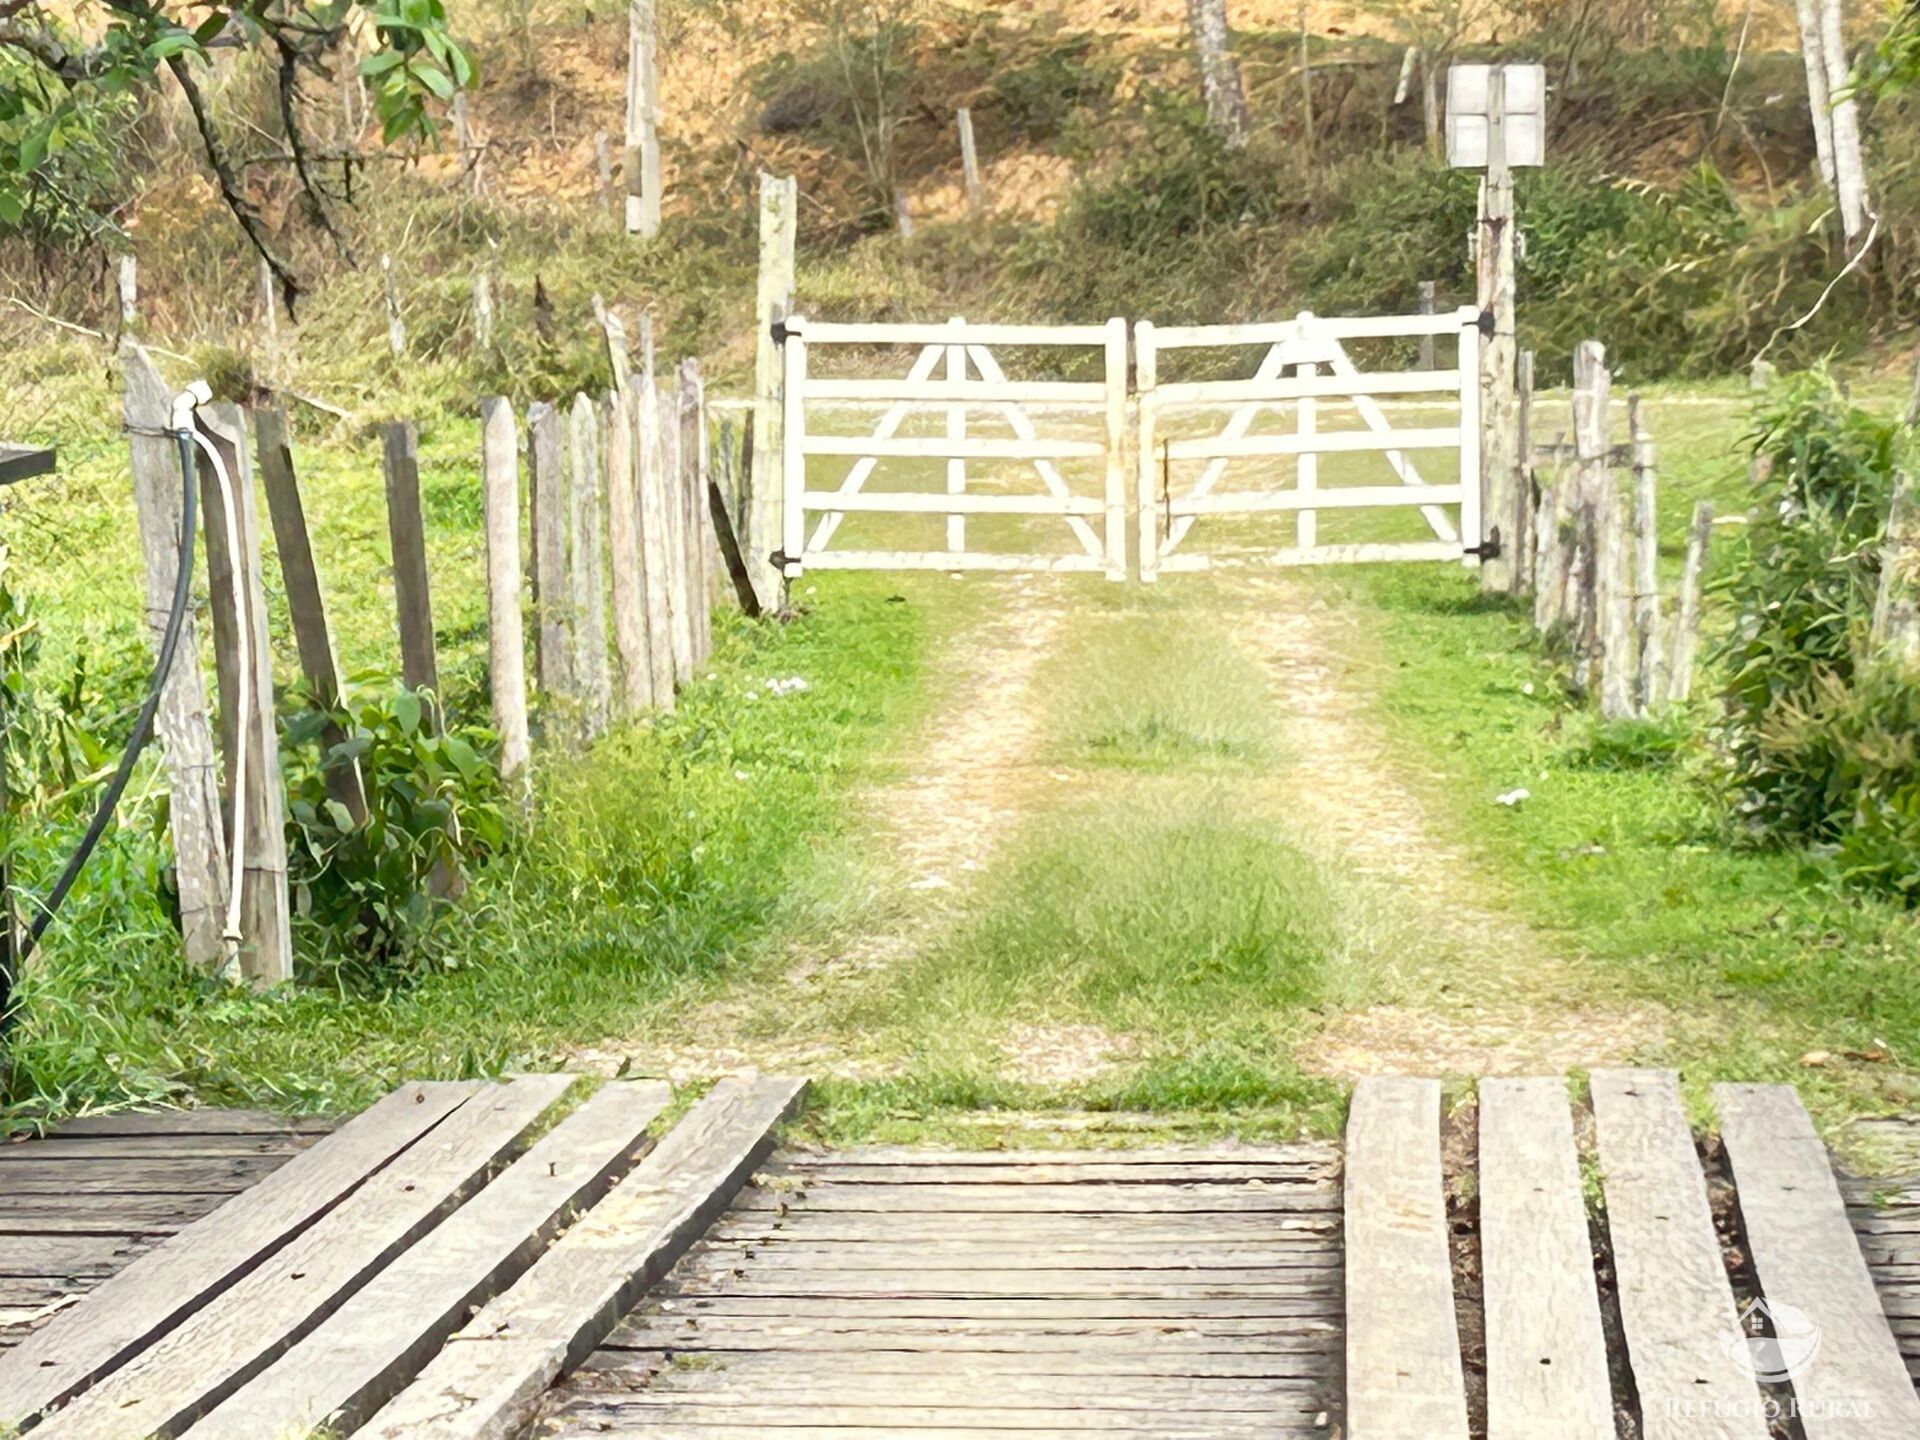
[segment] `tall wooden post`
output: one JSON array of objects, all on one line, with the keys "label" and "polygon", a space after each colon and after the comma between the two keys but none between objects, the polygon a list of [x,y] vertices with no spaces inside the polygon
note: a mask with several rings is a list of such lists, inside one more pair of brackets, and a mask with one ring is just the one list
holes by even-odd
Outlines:
[{"label": "tall wooden post", "polygon": [[1483,439],[1483,513],[1489,538],[1498,536],[1500,553],[1481,564],[1482,590],[1493,593],[1513,593],[1517,569],[1514,558],[1524,541],[1523,517],[1517,501],[1515,430],[1517,422],[1515,308],[1515,226],[1513,177],[1507,154],[1505,113],[1506,81],[1504,68],[1492,67],[1488,95],[1488,147],[1483,212],[1477,254],[1479,304],[1492,318],[1492,331],[1482,349]]},{"label": "tall wooden post", "polygon": [[123,333],[130,333],[136,329],[139,321],[138,297],[137,262],[133,254],[123,254],[118,258],[116,275],[120,320]]},{"label": "tall wooden post", "polygon": [[590,739],[605,733],[608,725],[611,699],[603,560],[604,537],[597,409],[589,396],[576,393],[570,417],[570,523],[571,595],[575,629],[574,666],[584,710],[585,730]]},{"label": "tall wooden post", "polygon": [[552,405],[536,401],[528,410],[531,521],[534,583],[538,617],[537,663],[539,688],[548,695],[565,696],[574,692],[571,592],[567,569],[568,502],[559,417]]},{"label": "tall wooden post", "polygon": [[688,576],[688,610],[692,660],[695,667],[705,663],[712,650],[711,610],[713,582],[712,533],[708,516],[708,452],[704,388],[697,360],[688,357],[679,365],[677,405],[680,433],[681,496]]},{"label": "tall wooden post", "polygon": [[261,348],[265,374],[269,379],[277,376],[281,369],[281,349],[279,329],[277,288],[270,264],[263,259],[259,262],[257,276],[257,291],[259,299],[261,330]]},{"label": "tall wooden post", "polygon": [[490,275],[485,268],[475,270],[472,280],[472,291],[475,343],[483,351],[493,343],[495,317],[493,289]]},{"label": "tall wooden post", "polygon": [[594,309],[604,337],[615,386],[606,403],[605,486],[615,644],[620,658],[622,707],[630,713],[641,713],[653,706],[652,663],[648,648],[644,567],[641,542],[641,523],[634,384],[626,333],[620,321],[596,295]]},{"label": "tall wooden post", "polygon": [[1251,126],[1240,70],[1233,53],[1225,0],[1188,0],[1188,21],[1198,58],[1209,125],[1231,149],[1246,145]]},{"label": "tall wooden post", "polygon": [[694,660],[694,634],[692,580],[688,559],[691,549],[687,534],[686,471],[682,456],[683,432],[680,420],[680,396],[671,376],[662,376],[656,387],[655,401],[658,417],[658,450],[663,478],[665,567],[669,597],[669,630],[675,682],[684,682],[691,677]]},{"label": "tall wooden post", "polygon": [[[253,412],[256,450],[301,670],[317,706],[324,711],[336,708],[341,696],[340,677],[296,475],[285,414],[278,407],[263,407]],[[368,812],[358,759],[326,769],[324,778],[330,797],[344,806],[357,824],[365,821]],[[320,735],[323,747],[329,752],[347,738],[338,725],[329,722]]]},{"label": "tall wooden post", "polygon": [[[214,624],[224,732],[227,738],[228,782],[236,819],[228,844],[244,844],[239,930],[241,975],[257,986],[273,985],[292,978],[291,915],[288,886],[284,796],[274,701],[271,645],[262,572],[260,537],[245,416],[238,406],[228,402],[201,409],[198,426],[219,453],[232,490],[232,529],[210,464],[201,466],[203,523],[207,544],[209,606]],[[243,727],[246,749],[244,784],[234,793],[234,763]],[[243,705],[239,694],[243,674],[246,697]]]},{"label": "tall wooden post", "polygon": [[1658,542],[1656,480],[1653,442],[1642,423],[1640,396],[1630,394],[1627,409],[1633,492],[1633,589],[1632,602],[1633,644],[1636,655],[1634,701],[1639,713],[1663,702],[1668,687],[1663,649],[1658,582]]},{"label": "tall wooden post", "polygon": [[1685,702],[1690,695],[1697,654],[1702,583],[1711,537],[1714,509],[1711,501],[1701,501],[1696,504],[1689,533],[1669,647],[1668,678],[1665,699],[1672,703]]},{"label": "tall wooden post", "polygon": [[407,340],[405,326],[401,313],[391,257],[384,253],[380,260],[384,300],[388,329],[388,341],[390,353],[397,358],[405,354]]},{"label": "tall wooden post", "polygon": [[1614,492],[1608,467],[1610,384],[1603,347],[1597,341],[1582,341],[1575,349],[1573,407],[1575,460],[1574,533],[1565,598],[1573,631],[1573,681],[1576,689],[1585,692],[1598,678],[1601,644],[1600,598],[1603,592],[1605,572],[1598,553],[1603,505],[1611,506]]},{"label": "tall wooden post", "polygon": [[771,557],[781,544],[783,368],[781,350],[773,335],[773,327],[794,312],[797,181],[762,173],[760,179],[760,239],[757,311],[755,408],[753,418],[753,459],[745,524],[747,561],[762,611],[771,615],[781,609],[782,576]]},{"label": "tall wooden post", "polygon": [[[657,379],[649,362],[632,383],[641,523],[641,538],[648,644],[654,704],[660,711],[671,712],[675,706],[676,673],[672,618],[673,604],[670,573],[671,532],[669,491]],[[650,363],[651,345],[645,347]]]},{"label": "tall wooden post", "polygon": [[1871,621],[1871,643],[1876,654],[1910,677],[1920,670],[1920,495],[1911,476],[1903,472],[1896,476],[1882,554],[1880,579]]},{"label": "tall wooden post", "polygon": [[[164,684],[155,723],[170,781],[169,827],[172,835],[184,953],[190,964],[210,972],[219,969],[224,957],[223,933],[228,899],[227,852],[223,831],[217,763],[191,611],[185,619],[175,663]],[[124,388],[123,413],[131,451],[131,469],[146,578],[147,618],[155,646],[166,627],[176,583],[183,486],[176,443],[168,433],[173,396],[141,346],[124,340],[119,353]]]},{"label": "tall wooden post", "polygon": [[510,403],[502,397],[489,397],[481,401],[482,449],[489,611],[490,680],[494,727],[500,741],[499,768],[503,781],[516,782],[523,805],[529,795],[524,777],[530,754],[521,605],[522,572],[520,541],[518,438]]},{"label": "tall wooden post", "polygon": [[1514,434],[1515,482],[1519,492],[1518,506],[1523,518],[1523,528],[1514,537],[1514,591],[1518,594],[1533,594],[1537,582],[1535,541],[1540,493],[1535,481],[1533,447],[1534,351],[1520,351],[1516,358],[1516,401]]},{"label": "tall wooden post", "polygon": [[469,199],[478,198],[485,188],[481,168],[482,153],[475,141],[472,131],[467,93],[463,91],[455,94],[453,102],[453,114],[456,148],[464,193]]},{"label": "tall wooden post", "polygon": [[661,216],[661,161],[659,145],[659,99],[656,55],[657,23],[655,0],[629,0],[629,62],[625,164],[626,176],[626,229],[647,239],[658,233]]},{"label": "tall wooden post", "polygon": [[418,464],[418,435],[412,423],[402,422],[382,426],[386,492],[403,681],[411,689],[432,694],[438,724],[439,695],[436,646],[431,609]]},{"label": "tall wooden post", "polygon": [[984,209],[984,191],[970,108],[962,106],[955,112],[963,165],[963,179],[969,208],[976,213]]}]

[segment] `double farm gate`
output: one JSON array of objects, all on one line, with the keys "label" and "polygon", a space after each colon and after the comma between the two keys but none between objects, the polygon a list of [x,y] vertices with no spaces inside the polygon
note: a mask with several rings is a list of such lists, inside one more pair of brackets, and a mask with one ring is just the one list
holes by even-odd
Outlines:
[{"label": "double farm gate", "polygon": [[[1131,527],[1140,578],[1240,564],[1293,565],[1399,560],[1475,562],[1482,553],[1479,484],[1481,312],[1468,308],[1442,315],[1297,319],[1249,325],[1132,328],[1131,376],[1126,322],[1078,326],[786,322],[784,340],[782,569],[793,578],[812,568],[1101,572],[1115,580],[1127,577]],[[1406,368],[1407,343],[1453,341],[1451,365]],[[1361,367],[1348,345],[1369,346],[1402,363]]]}]

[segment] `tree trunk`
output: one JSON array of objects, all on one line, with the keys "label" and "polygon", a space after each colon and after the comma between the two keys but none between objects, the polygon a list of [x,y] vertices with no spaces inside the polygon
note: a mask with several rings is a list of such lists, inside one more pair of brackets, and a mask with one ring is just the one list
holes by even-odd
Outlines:
[{"label": "tree trunk", "polygon": [[1245,146],[1250,133],[1250,118],[1238,64],[1233,55],[1225,0],[1188,0],[1189,22],[1199,59],[1203,91],[1210,124],[1230,148]]}]

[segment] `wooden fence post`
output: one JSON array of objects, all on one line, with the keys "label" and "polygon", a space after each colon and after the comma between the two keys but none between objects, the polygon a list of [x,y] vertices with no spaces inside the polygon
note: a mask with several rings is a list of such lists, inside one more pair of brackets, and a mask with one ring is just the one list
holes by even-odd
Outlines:
[{"label": "wooden fence post", "polygon": [[598,131],[594,139],[596,172],[598,178],[600,203],[610,211],[616,209],[616,194],[613,179],[609,138],[605,131]]},{"label": "wooden fence post", "polygon": [[966,197],[970,209],[977,213],[984,208],[985,197],[970,108],[962,106],[955,112],[963,165],[963,177]]},{"label": "wooden fence post", "polygon": [[762,610],[770,615],[779,611],[784,579],[770,557],[781,546],[783,363],[781,348],[773,337],[773,326],[793,313],[795,277],[794,260],[797,181],[762,173],[760,179],[760,233],[752,471],[748,478],[749,492],[744,525],[748,566]]},{"label": "wooden fence post", "polygon": [[[341,682],[292,457],[285,413],[269,405],[253,412],[256,450],[301,669],[318,708],[331,711],[341,700]],[[344,806],[356,823],[364,823],[368,813],[361,770],[357,758],[324,771],[328,796]],[[320,735],[324,751],[330,751],[347,738],[338,725],[329,722]]]},{"label": "wooden fence post", "polygon": [[404,356],[406,349],[406,330],[401,314],[390,254],[383,254],[380,261],[385,309],[387,318],[389,352],[396,357]]},{"label": "wooden fence post", "polygon": [[133,254],[123,254],[118,258],[116,276],[121,327],[123,332],[133,332],[139,324],[137,262]]},{"label": "wooden fence post", "polygon": [[410,689],[430,694],[435,727],[441,725],[436,646],[432,617],[419,479],[417,433],[412,423],[400,422],[382,426],[386,494],[403,680]]},{"label": "wooden fence post", "polygon": [[1516,508],[1521,524],[1513,539],[1514,594],[1533,594],[1537,580],[1535,540],[1540,493],[1535,481],[1533,447],[1534,351],[1518,352],[1515,365],[1514,481],[1517,492]]},{"label": "wooden fence post", "polygon": [[659,101],[656,55],[657,18],[654,0],[629,0],[629,65],[626,152],[626,229],[649,239],[659,230],[661,215],[661,162],[658,133]]},{"label": "wooden fence post", "polygon": [[263,258],[258,265],[257,283],[260,311],[262,352],[265,375],[269,378],[276,376],[281,368],[281,357],[278,315],[278,300],[275,282],[270,265]]},{"label": "wooden fence post", "polygon": [[646,620],[654,705],[665,713],[675,709],[675,673],[670,575],[671,513],[657,379],[650,366],[641,370],[633,382],[634,428],[636,442]]},{"label": "wooden fence post", "polygon": [[738,512],[733,501],[750,458],[751,428],[747,428],[744,442],[737,433],[732,420],[723,420],[720,427],[721,479],[710,479],[708,496],[710,515],[721,571],[729,580],[733,594],[743,613],[753,619],[761,614],[740,546],[734,518]]},{"label": "wooden fence post", "polygon": [[484,185],[481,169],[482,153],[475,143],[472,133],[467,92],[461,91],[455,94],[452,106],[456,148],[464,192],[469,199],[477,198],[483,193]]},{"label": "wooden fence post", "polygon": [[519,483],[518,438],[510,403],[504,397],[487,397],[481,401],[482,446],[489,608],[490,678],[494,727],[500,742],[499,769],[504,782],[519,781],[518,791],[523,807],[531,795],[524,778],[530,754],[521,605],[522,567],[519,545]]},{"label": "wooden fence post", "polygon": [[1627,411],[1633,487],[1633,644],[1636,651],[1634,701],[1638,714],[1663,701],[1667,688],[1663,655],[1658,582],[1658,545],[1656,479],[1653,441],[1643,426],[1640,396],[1629,395]]},{"label": "wooden fence post", "polygon": [[1501,553],[1480,566],[1483,592],[1515,594],[1516,557],[1525,532],[1524,517],[1518,502],[1518,460],[1514,451],[1517,406],[1515,313],[1516,223],[1513,179],[1505,148],[1505,72],[1496,66],[1488,90],[1488,146],[1483,213],[1477,253],[1478,304],[1491,319],[1491,329],[1482,348],[1483,484],[1485,528],[1489,536],[1498,535]]},{"label": "wooden fence post", "polygon": [[1872,614],[1870,641],[1876,655],[1910,677],[1920,668],[1920,499],[1912,476],[1902,471],[1896,475],[1882,553],[1880,581]]},{"label": "wooden fence post", "polygon": [[[1418,368],[1425,371],[1431,371],[1437,368],[1436,351],[1436,337],[1424,334],[1418,341]],[[1418,314],[1429,317],[1435,313],[1436,297],[1436,283],[1427,279],[1418,283]]]},{"label": "wooden fence post", "polygon": [[589,739],[603,735],[608,727],[611,695],[602,550],[604,542],[597,408],[589,396],[577,393],[570,416],[570,507],[571,595],[575,629],[574,667],[584,708],[584,728]]},{"label": "wooden fence post", "polygon": [[1696,503],[1688,539],[1669,648],[1668,679],[1665,698],[1670,703],[1685,702],[1690,696],[1697,655],[1702,582],[1711,536],[1714,508],[1710,500]]},{"label": "wooden fence post", "polygon": [[1612,500],[1611,472],[1608,467],[1610,380],[1604,361],[1605,349],[1596,341],[1582,341],[1575,349],[1574,424],[1574,535],[1566,598],[1573,630],[1573,680],[1576,690],[1585,693],[1599,679],[1602,621],[1600,601],[1605,589],[1600,555],[1602,500]]},{"label": "wooden fence post", "polygon": [[686,468],[684,464],[678,387],[664,377],[656,390],[664,498],[666,511],[665,542],[671,652],[676,683],[684,683],[692,674],[694,659],[692,580],[689,564],[690,544],[687,529]]},{"label": "wooden fence post", "polygon": [[712,651],[711,612],[713,593],[713,534],[708,517],[708,445],[704,387],[696,358],[683,359],[678,371],[678,412],[681,436],[682,497],[688,573],[688,598],[692,665],[704,665]]},{"label": "wooden fence post", "polygon": [[[241,974],[256,986],[269,986],[292,978],[291,913],[288,888],[284,795],[274,701],[271,645],[262,572],[260,537],[245,416],[237,405],[224,403],[201,409],[197,423],[221,457],[232,491],[232,525],[210,464],[201,465],[202,509],[206,541],[210,612],[213,620],[230,793],[240,732],[244,726],[246,753],[244,784],[233,797],[234,821],[228,844],[244,844],[239,932]],[[244,673],[247,703],[240,704],[239,685]]]},{"label": "wooden fence post", "polygon": [[483,350],[492,345],[495,319],[493,289],[490,275],[485,268],[474,271],[472,282],[474,333],[477,346]]},{"label": "wooden fence post", "polygon": [[619,709],[630,714],[639,714],[652,707],[652,669],[647,647],[644,589],[640,543],[639,498],[636,477],[631,386],[628,377],[622,375],[620,384],[607,396],[602,406],[606,443],[604,452],[607,524],[615,645],[620,663]]},{"label": "wooden fence post", "polygon": [[906,195],[903,190],[896,188],[894,192],[894,210],[897,229],[901,238],[911,238],[915,231]]},{"label": "wooden fence post", "polygon": [[528,443],[530,478],[531,540],[538,621],[537,659],[539,688],[548,695],[567,696],[574,694],[571,592],[567,569],[568,500],[558,414],[552,405],[536,401],[528,410]]},{"label": "wooden fence post", "polygon": [[[224,958],[223,932],[228,899],[227,856],[222,825],[217,763],[191,611],[185,619],[176,660],[164,684],[155,722],[170,780],[169,823],[173,841],[184,954],[190,964],[207,971],[218,970]],[[172,395],[140,345],[124,340],[119,352],[124,385],[123,418],[129,434],[131,468],[146,577],[147,618],[155,646],[166,626],[176,584],[182,492],[176,442],[170,434]]]}]

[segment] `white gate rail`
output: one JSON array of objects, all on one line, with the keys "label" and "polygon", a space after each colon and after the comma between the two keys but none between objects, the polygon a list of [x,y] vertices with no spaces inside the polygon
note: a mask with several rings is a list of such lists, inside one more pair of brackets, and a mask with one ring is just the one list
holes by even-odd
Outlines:
[{"label": "white gate rail", "polygon": [[[1478,560],[1480,533],[1479,311],[1467,306],[1452,314],[1325,319],[1304,313],[1289,322],[1162,328],[1140,321],[1134,331],[1139,411],[1137,446],[1141,579],[1151,581],[1161,572],[1204,570],[1224,562],[1219,556],[1178,550],[1199,517],[1294,513],[1296,543],[1261,554],[1262,564],[1297,565],[1392,560]],[[1417,506],[1435,537],[1432,541],[1330,545],[1318,541],[1319,511]],[[1450,370],[1366,373],[1352,364],[1342,340],[1436,336],[1458,333],[1458,365]],[[1168,350],[1262,346],[1266,351],[1251,379],[1157,383],[1159,356]],[[1376,397],[1422,394],[1457,395],[1460,418],[1450,426],[1394,429]],[[1400,485],[1321,488],[1318,458],[1324,454],[1381,453]],[[1296,456],[1293,488],[1247,493],[1215,493],[1232,460]],[[1160,421],[1169,411],[1231,408],[1230,417],[1217,434],[1161,440]],[[1460,482],[1428,484],[1409,451],[1455,450]],[[1319,428],[1321,398],[1350,402],[1366,429],[1328,432]],[[1294,433],[1250,434],[1262,411],[1288,405],[1295,409]],[[1208,462],[1184,493],[1172,493],[1172,461]],[[1458,507],[1457,527],[1446,507]]]},{"label": "white gate rail", "polygon": [[[794,319],[785,324],[782,569],[791,578],[808,568],[1048,571],[1098,571],[1123,580],[1126,566],[1126,480],[1127,333],[1123,319],[1092,326],[1036,326],[981,324],[841,324]],[[945,515],[944,550],[831,549],[846,514]],[[1052,516],[1061,519],[1079,548],[1059,553],[1008,553],[969,549],[967,516]],[[835,346],[922,346],[905,377],[828,378],[809,372],[812,349]],[[1006,347],[1103,352],[1102,380],[1008,380],[993,349]],[[945,493],[870,490],[866,487],[882,461],[945,460]],[[885,404],[875,428],[867,435],[815,434],[809,425],[809,406]],[[969,493],[969,462],[1029,465],[1040,484],[1036,494]],[[1104,419],[1099,438],[1043,432],[1027,407],[1093,411]],[[1077,494],[1056,461],[1101,461],[1102,494]],[[855,461],[833,489],[809,489],[809,461],[814,456]],[[941,435],[901,435],[911,417],[929,412],[945,416]],[[1012,437],[970,434],[969,418],[980,411],[998,417]]]}]

